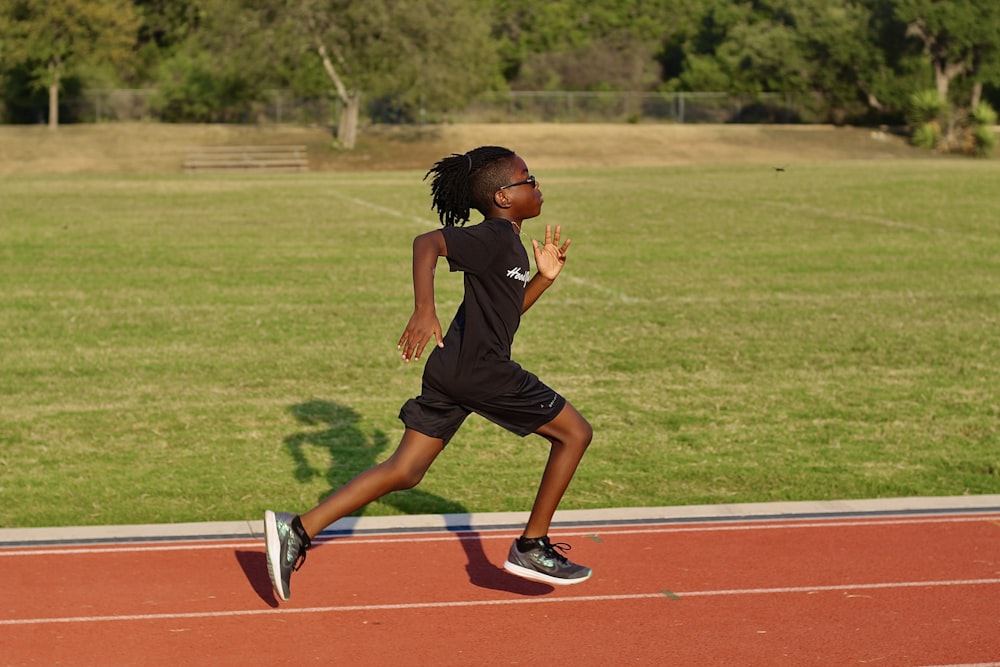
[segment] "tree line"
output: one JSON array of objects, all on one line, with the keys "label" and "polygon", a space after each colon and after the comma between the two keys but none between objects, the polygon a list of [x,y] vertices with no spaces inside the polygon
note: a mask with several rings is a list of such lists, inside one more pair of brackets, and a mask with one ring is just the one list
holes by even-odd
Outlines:
[{"label": "tree line", "polygon": [[482,92],[512,90],[624,91],[710,91],[742,95],[776,91],[793,99],[811,122],[907,124],[918,141],[974,151],[991,138],[1000,89],[1000,3],[995,0],[523,0],[59,0],[0,0],[0,121],[60,123],[60,97],[89,89],[124,87],[154,89],[153,112],[167,122],[232,122],[244,117],[249,107],[277,88],[301,97],[337,99],[339,139],[350,146],[360,118],[386,122],[413,122],[421,112],[439,116],[463,107]]}]

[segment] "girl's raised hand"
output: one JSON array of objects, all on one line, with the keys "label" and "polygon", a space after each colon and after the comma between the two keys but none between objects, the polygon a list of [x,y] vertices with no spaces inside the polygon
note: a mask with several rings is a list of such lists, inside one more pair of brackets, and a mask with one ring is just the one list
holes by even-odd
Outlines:
[{"label": "girl's raised hand", "polygon": [[561,226],[557,225],[553,236],[551,225],[546,225],[545,232],[544,244],[540,244],[536,239],[531,239],[534,252],[537,272],[549,280],[554,280],[561,271],[566,261],[566,252],[572,240],[567,238],[560,247],[561,231]]}]

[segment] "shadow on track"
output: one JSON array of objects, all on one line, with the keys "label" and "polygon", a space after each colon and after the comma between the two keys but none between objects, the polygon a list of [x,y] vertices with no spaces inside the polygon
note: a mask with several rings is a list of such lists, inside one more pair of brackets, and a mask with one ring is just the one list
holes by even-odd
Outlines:
[{"label": "shadow on track", "polygon": [[[309,462],[321,455],[332,462],[325,474],[330,489],[339,488],[362,472],[377,464],[380,456],[389,446],[388,436],[378,429],[369,436],[357,427],[360,417],[353,409],[330,401],[313,400],[289,406],[289,410],[300,423],[309,428],[286,437],[284,443],[296,465],[294,478],[302,484],[324,474]],[[489,561],[484,551],[480,534],[469,527],[471,516],[466,507],[459,503],[416,488],[389,494],[378,500],[406,514],[446,514],[446,529],[455,534],[465,552],[467,560],[466,570],[471,584],[477,587],[527,596],[544,595],[555,590],[552,586],[515,577]],[[277,607],[278,603],[266,572],[266,559],[263,552],[236,551],[236,558],[257,595],[270,606]],[[336,533],[345,536],[351,535],[353,530]],[[325,497],[325,492],[316,502]]]}]

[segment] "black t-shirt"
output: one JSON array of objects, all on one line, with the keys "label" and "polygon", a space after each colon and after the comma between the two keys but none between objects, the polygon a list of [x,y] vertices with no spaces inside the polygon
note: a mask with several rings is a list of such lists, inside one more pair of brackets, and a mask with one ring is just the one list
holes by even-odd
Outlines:
[{"label": "black t-shirt", "polygon": [[519,365],[511,360],[511,345],[519,325],[530,268],[528,254],[509,221],[493,217],[470,227],[443,227],[450,271],[464,271],[464,298],[443,340],[444,348],[434,348],[426,363],[423,380],[425,386],[458,402],[463,398],[483,398],[515,391],[523,380],[525,374]]}]

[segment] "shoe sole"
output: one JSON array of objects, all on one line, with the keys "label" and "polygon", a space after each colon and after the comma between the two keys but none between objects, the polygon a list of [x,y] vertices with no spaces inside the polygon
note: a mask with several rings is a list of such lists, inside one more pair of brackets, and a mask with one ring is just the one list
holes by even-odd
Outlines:
[{"label": "shoe sole", "polygon": [[[283,590],[280,572],[280,537],[277,527],[277,521],[274,512],[267,510],[264,517],[264,532],[268,572],[273,588],[282,601],[287,601],[289,597],[288,592]],[[275,573],[275,564],[278,564],[279,571]]]},{"label": "shoe sole", "polygon": [[570,579],[556,577],[528,568],[518,565],[509,561],[505,561],[502,568],[514,575],[525,579],[557,585],[571,585],[581,583],[591,578],[592,572],[588,572],[586,576]]}]

